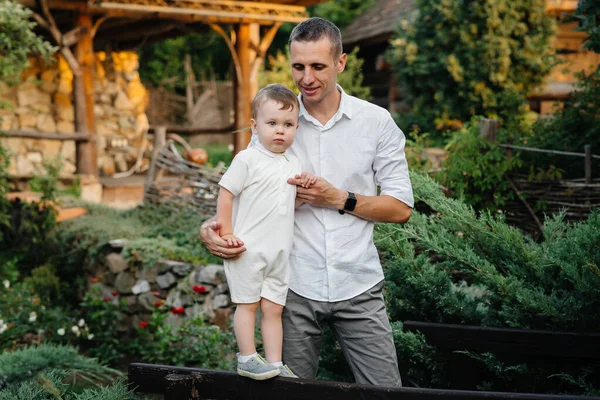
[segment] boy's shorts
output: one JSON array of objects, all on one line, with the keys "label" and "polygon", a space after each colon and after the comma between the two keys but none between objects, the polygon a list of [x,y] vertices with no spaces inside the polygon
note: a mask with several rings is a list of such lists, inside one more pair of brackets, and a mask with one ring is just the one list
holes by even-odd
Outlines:
[{"label": "boy's shorts", "polygon": [[260,302],[261,297],[280,305],[285,306],[287,297],[289,276],[289,262],[286,260],[273,263],[269,265],[263,261],[248,262],[245,260],[231,260],[233,261],[225,260],[224,265],[232,302],[236,304],[243,304]]}]

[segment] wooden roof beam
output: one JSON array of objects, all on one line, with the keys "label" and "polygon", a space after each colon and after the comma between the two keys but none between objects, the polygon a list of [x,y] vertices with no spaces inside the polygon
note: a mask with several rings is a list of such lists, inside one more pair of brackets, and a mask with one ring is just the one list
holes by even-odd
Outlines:
[{"label": "wooden roof beam", "polygon": [[196,17],[198,21],[203,20],[215,22],[236,22],[247,21],[268,24],[279,22],[301,22],[307,18],[306,7],[266,3],[243,1],[215,0],[211,1],[199,0],[193,1],[189,0],[179,2],[180,6],[160,6],[143,4],[143,0],[132,0],[108,1],[94,0],[89,3],[90,11],[117,15],[119,11],[127,15],[136,14],[151,14],[167,18]]}]

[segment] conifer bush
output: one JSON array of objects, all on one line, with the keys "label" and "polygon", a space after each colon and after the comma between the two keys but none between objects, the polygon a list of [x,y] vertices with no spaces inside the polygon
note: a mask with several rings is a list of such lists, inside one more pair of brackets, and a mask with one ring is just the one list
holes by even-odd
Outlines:
[{"label": "conifer bush", "polygon": [[[415,211],[407,225],[376,224],[376,244],[380,250],[386,276],[388,311],[393,324],[401,371],[407,378],[420,385],[442,387],[449,386],[445,356],[428,346],[424,338],[401,331],[401,322],[407,320],[484,326],[579,332],[598,332],[600,328],[600,256],[600,211],[593,211],[586,222],[566,223],[563,214],[553,216],[545,221],[542,242],[536,242],[505,223],[501,214],[495,215],[489,212],[478,213],[460,200],[447,198],[432,178],[419,174],[411,174],[417,207],[432,210],[426,213]],[[483,365],[485,379],[480,386],[489,390],[588,393],[600,390],[596,384],[600,371],[597,366],[589,365],[570,366],[567,373],[557,365],[499,358],[492,354],[468,354]]]}]

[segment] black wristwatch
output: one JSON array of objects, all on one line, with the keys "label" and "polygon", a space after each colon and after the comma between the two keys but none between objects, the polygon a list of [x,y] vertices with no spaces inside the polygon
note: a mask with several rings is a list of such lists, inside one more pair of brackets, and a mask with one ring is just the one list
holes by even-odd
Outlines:
[{"label": "black wristwatch", "polygon": [[354,193],[350,192],[348,192],[348,197],[345,202],[343,210],[339,210],[339,213],[343,215],[345,212],[349,212],[354,211],[355,207],[357,203],[357,200]]}]

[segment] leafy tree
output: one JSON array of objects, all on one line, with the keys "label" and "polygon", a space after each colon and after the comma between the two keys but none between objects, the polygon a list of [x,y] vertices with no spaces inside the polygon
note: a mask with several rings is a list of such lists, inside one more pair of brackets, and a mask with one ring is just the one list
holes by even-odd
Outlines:
[{"label": "leafy tree", "polygon": [[588,33],[588,37],[584,41],[584,48],[586,48],[597,53],[600,53],[600,3],[595,0],[579,0],[577,9],[574,16],[575,19],[579,20],[580,26],[576,29]]},{"label": "leafy tree", "polygon": [[[575,152],[582,153],[585,145],[591,145],[593,154],[600,152],[600,95],[600,64],[597,69],[590,73],[580,73],[577,87],[554,113],[551,118],[540,119],[533,127],[531,135],[521,135],[520,139],[525,145],[540,148]],[[581,0],[573,17],[579,21],[580,25],[577,29],[590,35],[584,40],[584,47],[600,54],[600,2],[591,0]],[[581,178],[583,174],[583,163],[577,162],[571,157],[557,156],[535,153],[523,153],[522,157],[524,161],[535,166],[539,170],[545,170],[550,167],[559,169],[569,178]],[[599,160],[593,159],[592,169],[597,171],[600,166]]]},{"label": "leafy tree", "polygon": [[222,38],[212,31],[199,34],[192,34],[149,44],[141,47],[139,51],[140,59],[140,77],[147,83],[153,86],[163,85],[166,78],[177,78],[174,82],[166,86],[176,89],[185,88],[186,83],[185,79],[184,62],[186,54],[190,54],[192,58],[192,68],[198,79],[209,78],[226,79],[229,74],[232,62],[230,53]]},{"label": "leafy tree", "polygon": [[[370,88],[362,86],[363,78],[362,70],[363,60],[357,57],[359,49],[355,48],[351,53],[348,53],[347,64],[344,72],[338,76],[337,82],[341,85],[345,92],[351,95],[368,100],[370,96]],[[298,94],[297,89],[292,77],[290,69],[290,59],[289,52],[284,53],[280,52],[275,56],[269,57],[269,69],[260,74],[259,79],[259,83],[261,87],[271,83],[280,83],[286,86]]]},{"label": "leafy tree", "polygon": [[[5,83],[11,85],[19,82],[21,73],[29,65],[29,57],[33,55],[41,55],[48,61],[55,48],[32,31],[37,24],[29,20],[32,14],[30,10],[11,0],[0,0],[0,88]],[[4,196],[9,190],[8,175],[6,171],[9,164],[9,153],[0,145],[0,240],[2,240],[2,228],[7,228],[9,223],[8,202]],[[11,105],[0,98],[0,110]]]},{"label": "leafy tree", "polygon": [[388,55],[409,102],[414,106],[411,122],[421,123],[426,130],[432,128],[435,120],[458,119],[464,121],[475,115],[499,118],[503,109],[515,114],[522,112],[520,108],[526,94],[540,84],[554,64],[550,43],[554,30],[554,21],[545,12],[545,0],[521,0],[508,2],[496,0],[416,0],[416,11],[400,23],[392,49]]},{"label": "leafy tree", "polygon": [[49,43],[42,38],[36,35],[33,31],[37,24],[29,19],[33,12],[12,0],[0,0],[0,55],[0,81],[12,84],[19,82],[21,72],[28,66],[28,58],[33,55],[43,55],[47,60],[55,50]]},{"label": "leafy tree", "polygon": [[324,2],[308,8],[308,12],[311,17],[320,17],[328,20],[332,22],[341,29],[349,25],[355,18],[368,10],[375,2],[374,0],[334,0],[332,1]]}]

